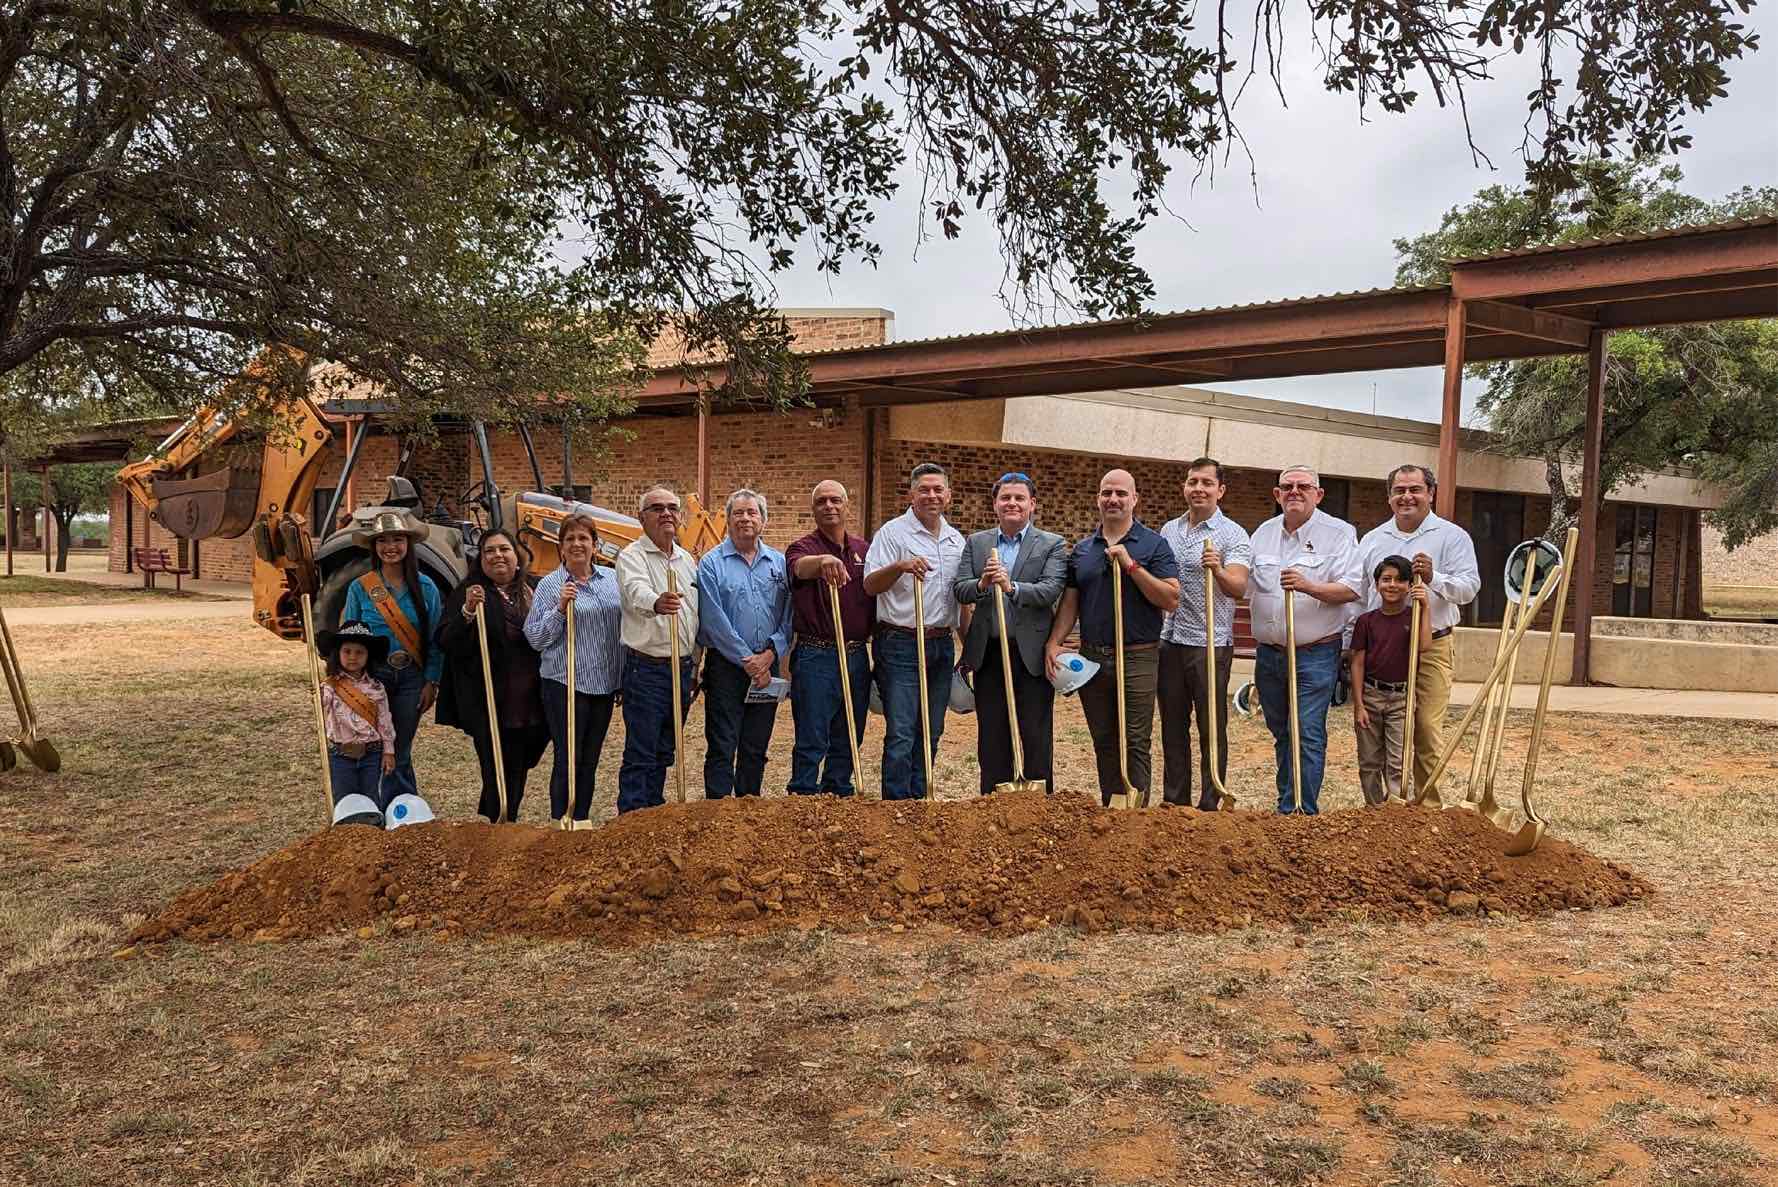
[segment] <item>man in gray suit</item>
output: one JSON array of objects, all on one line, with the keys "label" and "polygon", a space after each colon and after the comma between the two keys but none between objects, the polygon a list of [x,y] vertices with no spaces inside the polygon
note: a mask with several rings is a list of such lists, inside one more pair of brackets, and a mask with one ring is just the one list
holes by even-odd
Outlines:
[{"label": "man in gray suit", "polygon": [[981,794],[986,794],[1013,776],[1011,736],[1008,725],[998,617],[994,614],[992,590],[996,585],[1003,591],[1012,650],[1012,679],[1026,779],[1041,780],[1052,791],[1054,687],[1047,678],[1043,651],[1066,580],[1067,545],[1062,536],[1037,528],[1032,521],[1036,510],[1035,483],[1023,471],[1003,474],[993,487],[993,506],[999,526],[970,535],[955,582],[955,596],[960,605],[982,604],[973,617],[964,645],[962,666],[974,672]]}]

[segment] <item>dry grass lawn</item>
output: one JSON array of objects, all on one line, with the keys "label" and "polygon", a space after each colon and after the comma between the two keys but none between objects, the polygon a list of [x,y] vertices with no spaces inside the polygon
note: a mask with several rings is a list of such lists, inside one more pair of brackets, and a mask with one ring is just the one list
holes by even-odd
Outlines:
[{"label": "dry grass lawn", "polygon": [[191,591],[175,591],[171,577],[163,578],[167,588],[146,589],[139,586],[101,585],[75,578],[19,573],[9,577],[0,576],[0,608],[153,602],[179,600],[212,602],[223,600],[212,595]]},{"label": "dry grass lawn", "polygon": [[[1060,927],[1005,941],[938,933],[800,933],[612,951],[584,944],[341,937],[294,945],[172,945],[114,959],[127,929],[187,885],[249,862],[319,826],[322,810],[302,653],[241,621],[35,631],[18,640],[41,714],[67,761],[58,777],[21,769],[0,778],[0,1183],[56,1187],[123,1183],[204,1184],[1007,1184],[1633,1184],[1722,1187],[1778,1182],[1778,907],[1773,906],[1778,725],[1571,716],[1555,720],[1542,761],[1542,801],[1557,833],[1640,870],[1660,891],[1638,908],[1530,919],[1385,926],[1359,916],[1320,930],[1085,937]],[[472,760],[462,737],[426,726],[417,758],[423,786],[448,816],[472,810]],[[1269,741],[1255,721],[1234,726],[1235,788],[1249,808],[1270,800]],[[952,717],[941,761],[947,795],[973,793],[972,723]],[[1086,791],[1090,764],[1077,704],[1065,701],[1057,720],[1068,790]],[[1336,712],[1328,802],[1357,804],[1347,713]],[[615,729],[601,777],[601,810],[609,813],[621,730]],[[784,713],[770,783],[782,787],[790,724]]]}]

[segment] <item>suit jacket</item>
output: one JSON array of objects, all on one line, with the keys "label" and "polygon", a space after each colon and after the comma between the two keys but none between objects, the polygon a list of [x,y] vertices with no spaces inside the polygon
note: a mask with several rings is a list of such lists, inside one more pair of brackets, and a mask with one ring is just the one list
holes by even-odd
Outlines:
[{"label": "suit jacket", "polygon": [[[1017,587],[1014,595],[1005,599],[1009,633],[1029,672],[1044,674],[1044,648],[1054,620],[1055,609],[1062,596],[1066,579],[1067,543],[1062,536],[1031,526],[1009,571]],[[977,605],[964,646],[963,663],[973,670],[981,667],[990,641],[999,637],[999,624],[993,608],[992,588],[982,591],[978,582],[999,535],[997,527],[969,535],[953,591],[959,603]]]}]

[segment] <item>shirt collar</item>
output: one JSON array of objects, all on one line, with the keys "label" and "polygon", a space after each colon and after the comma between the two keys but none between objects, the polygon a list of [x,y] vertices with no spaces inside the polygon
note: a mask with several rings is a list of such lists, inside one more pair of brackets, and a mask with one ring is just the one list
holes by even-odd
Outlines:
[{"label": "shirt collar", "polygon": [[1406,540],[1413,539],[1446,522],[1441,519],[1434,511],[1429,510],[1427,515],[1418,528],[1410,532],[1403,532],[1397,525],[1393,515],[1383,525],[1386,531],[1397,539]]},{"label": "shirt collar", "polygon": [[1006,537],[997,524],[996,530],[996,543],[1020,544],[1032,528],[1029,520],[1023,529],[1011,537]]}]

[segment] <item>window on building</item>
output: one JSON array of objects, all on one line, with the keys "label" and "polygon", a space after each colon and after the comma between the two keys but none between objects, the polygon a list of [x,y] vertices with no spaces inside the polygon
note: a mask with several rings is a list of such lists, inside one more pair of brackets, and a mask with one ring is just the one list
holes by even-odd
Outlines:
[{"label": "window on building", "polygon": [[1472,514],[1469,530],[1476,550],[1481,586],[1477,596],[1465,609],[1465,622],[1471,625],[1500,623],[1505,606],[1504,575],[1507,558],[1515,546],[1525,538],[1525,499],[1523,495],[1497,492],[1477,491],[1472,494]]},{"label": "window on building", "polygon": [[[1350,496],[1350,482],[1344,478],[1323,476],[1320,480],[1324,494],[1319,509],[1328,515],[1342,519],[1347,519]],[[1283,511],[1282,505],[1274,500],[1273,515],[1281,515]]]},{"label": "window on building", "polygon": [[1620,503],[1616,508],[1616,526],[1613,571],[1613,614],[1618,616],[1653,617],[1653,572],[1658,530],[1658,508]]}]

